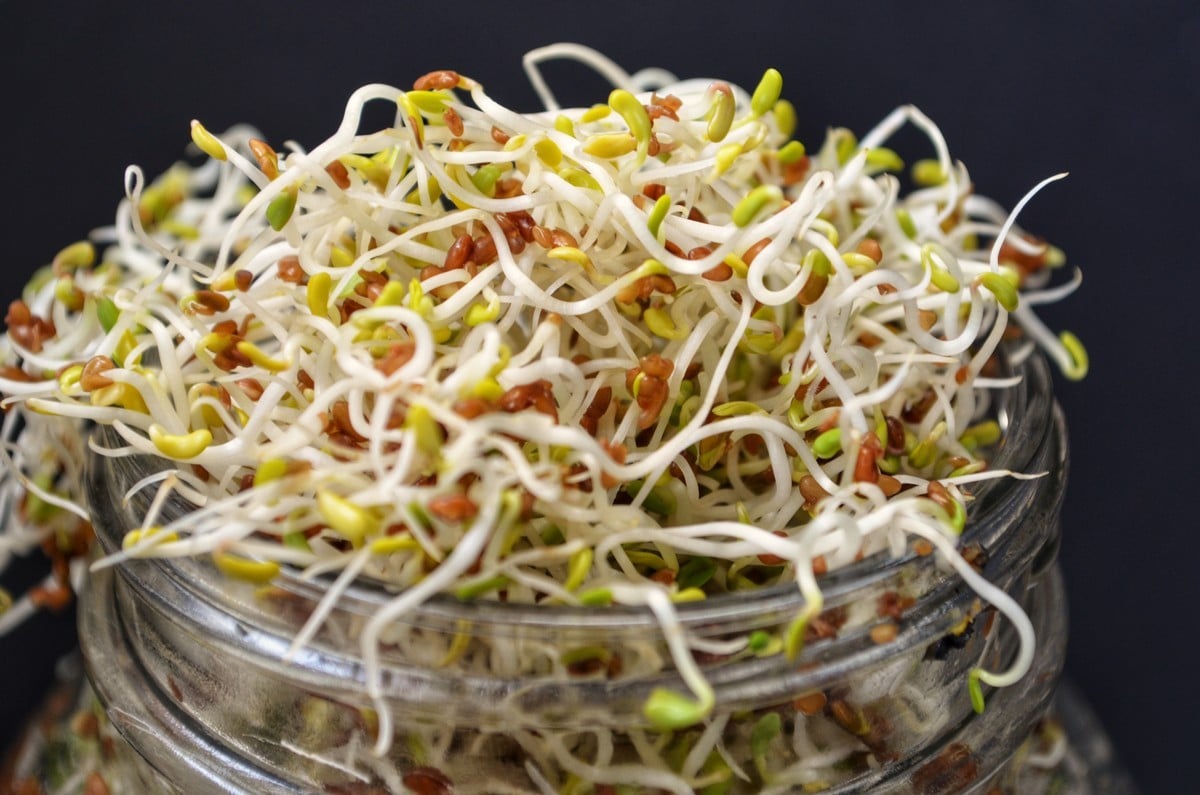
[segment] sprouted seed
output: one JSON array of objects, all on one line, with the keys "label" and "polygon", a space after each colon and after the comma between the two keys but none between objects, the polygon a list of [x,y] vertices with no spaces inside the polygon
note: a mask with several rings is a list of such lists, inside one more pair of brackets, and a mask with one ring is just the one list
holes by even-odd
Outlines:
[{"label": "sprouted seed", "polygon": [[[93,564],[107,567],[133,556],[208,555],[228,577],[268,583],[284,565],[314,572],[354,571],[330,581],[328,604],[354,579],[400,589],[359,638],[379,716],[377,752],[387,751],[395,734],[379,680],[379,640],[397,618],[437,593],[526,603],[645,605],[659,618],[688,691],[654,690],[644,708],[651,727],[677,730],[705,720],[714,698],[673,605],[729,591],[793,581],[808,603],[784,637],[749,636],[749,652],[797,655],[822,606],[820,575],[894,546],[900,532],[939,554],[1016,628],[1021,648],[1006,671],[974,669],[964,687],[983,710],[983,684],[1000,688],[1021,678],[1033,659],[1033,627],[1019,605],[981,576],[955,548],[969,516],[970,482],[1012,474],[988,469],[987,455],[1000,433],[988,416],[989,392],[1010,382],[986,375],[1011,317],[1073,378],[1087,370],[1086,352],[1073,334],[1053,335],[1031,312],[1062,253],[1020,231],[1013,214],[978,196],[935,125],[913,106],[901,107],[860,139],[838,128],[818,147],[791,139],[796,117],[779,72],[769,68],[752,94],[725,83],[679,82],[658,71],[639,82],[586,47],[560,45],[531,53],[525,64],[548,112],[523,114],[497,104],[478,81],[448,70],[428,73],[410,90],[371,84],[353,93],[337,132],[311,150],[275,148],[244,127],[216,135],[194,120],[190,137],[206,159],[149,181],[131,166],[114,225],[62,251],[9,307],[3,347],[5,501],[18,512],[0,537],[0,565],[54,536],[54,555],[78,562],[90,535],[79,489],[80,431],[88,424],[110,425],[123,444],[91,451],[104,456],[157,455],[175,476],[161,482],[199,509],[162,527],[149,515],[130,546]],[[561,109],[537,69],[551,57],[576,57],[610,79],[616,89],[592,108]],[[902,194],[901,157],[883,145],[906,123],[927,135],[933,154],[911,160],[919,190]],[[0,633],[29,612],[30,596],[0,597]],[[392,126],[363,132],[359,123],[367,103],[395,107]],[[755,749],[777,741],[778,721],[754,728]],[[871,635],[882,644],[895,634],[889,622]]]}]

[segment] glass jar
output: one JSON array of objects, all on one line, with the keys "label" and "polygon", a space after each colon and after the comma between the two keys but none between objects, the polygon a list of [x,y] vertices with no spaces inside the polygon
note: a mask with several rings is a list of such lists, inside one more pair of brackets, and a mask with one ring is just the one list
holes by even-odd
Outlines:
[{"label": "glass jar", "polygon": [[[860,792],[901,793],[1116,792],[1095,775],[1103,760],[1081,758],[1065,739],[1062,724],[1048,715],[1065,655],[1066,606],[1055,560],[1067,459],[1065,432],[1045,362],[1035,355],[1018,368],[1022,383],[999,396],[995,415],[1005,430],[993,466],[1047,475],[1031,480],[1004,479],[978,484],[963,545],[974,567],[1024,605],[1039,639],[1032,670],[1014,686],[988,692],[986,710],[977,715],[967,692],[968,670],[980,664],[1002,669],[1016,652],[1017,635],[952,572],[924,549],[869,558],[821,577],[826,603],[798,660],[789,663],[777,642],[805,600],[790,584],[676,606],[689,635],[703,639],[700,662],[716,693],[716,709],[704,724],[671,733],[646,728],[641,707],[654,688],[688,691],[671,662],[660,624],[647,608],[584,608],[435,598],[407,613],[383,639],[380,679],[397,738],[385,757],[371,753],[378,727],[358,637],[366,620],[394,595],[382,589],[356,584],[339,599],[312,641],[290,654],[290,646],[329,584],[285,571],[267,587],[229,581],[205,559],[137,560],[94,574],[80,600],[80,638],[92,687],[119,739],[97,758],[111,792],[363,793]],[[124,501],[125,491],[153,461],[97,458],[90,469],[88,491],[101,548],[111,553],[147,507],[142,496]]]}]

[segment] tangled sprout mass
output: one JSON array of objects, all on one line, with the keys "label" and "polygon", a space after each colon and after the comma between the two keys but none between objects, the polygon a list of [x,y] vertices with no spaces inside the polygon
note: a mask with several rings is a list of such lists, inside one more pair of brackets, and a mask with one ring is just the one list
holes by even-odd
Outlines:
[{"label": "tangled sprout mass", "polygon": [[[134,486],[155,494],[142,526],[128,528],[124,550],[94,565],[145,556],[208,556],[227,576],[266,584],[287,567],[329,579],[326,608],[352,583],[383,583],[396,594],[360,636],[370,671],[387,625],[435,594],[553,605],[646,604],[670,631],[676,603],[793,581],[807,599],[779,653],[799,654],[808,622],[821,611],[820,575],[876,552],[903,553],[913,541],[937,552],[1017,626],[1023,649],[1006,672],[973,671],[970,691],[981,709],[981,684],[1008,685],[1025,672],[1032,654],[1032,626],[1017,604],[985,581],[956,551],[975,481],[1013,474],[989,470],[986,453],[1003,432],[989,413],[989,391],[1009,385],[994,356],[1012,317],[1072,376],[1082,376],[1087,360],[1075,337],[1050,335],[1028,308],[1074,287],[1043,288],[1062,253],[1016,229],[1011,214],[973,192],[965,167],[951,159],[939,130],[915,108],[902,106],[862,139],[836,128],[815,151],[792,139],[796,116],[773,69],[750,94],[720,81],[676,81],[658,70],[629,76],[591,51],[562,44],[531,53],[525,61],[549,111],[524,115],[497,104],[477,81],[448,70],[425,74],[410,91],[370,84],[353,93],[339,129],[317,148],[273,147],[242,127],[217,136],[193,121],[192,140],[207,157],[200,166],[177,165],[152,183],[131,167],[114,226],[62,251],[9,307],[2,352],[8,501],[20,514],[0,538],[0,563],[44,541],[57,563],[46,583],[8,603],[0,632],[38,606],[62,600],[89,533],[77,478],[87,426],[111,426],[113,446],[91,441],[93,455],[158,455],[163,467]],[[655,691],[644,707],[650,724],[662,728],[691,725],[710,711],[714,698],[683,633],[667,631],[672,659],[692,692]],[[537,72],[540,61],[564,55],[589,62],[617,85],[603,104],[560,110]],[[905,123],[927,134],[933,154],[910,169],[915,188],[901,195],[901,158],[882,144]],[[393,126],[362,133],[359,116],[372,101],[396,107]],[[161,522],[161,505],[175,497],[196,506],[183,520]],[[319,609],[295,645],[302,646],[322,621]],[[382,710],[381,749],[392,738]]]}]

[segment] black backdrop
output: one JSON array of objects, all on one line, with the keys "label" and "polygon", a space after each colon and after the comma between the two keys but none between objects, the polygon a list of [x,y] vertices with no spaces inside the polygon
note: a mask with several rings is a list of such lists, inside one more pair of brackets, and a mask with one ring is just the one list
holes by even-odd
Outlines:
[{"label": "black backdrop", "polygon": [[[719,76],[751,87],[769,64],[785,74],[785,93],[799,109],[801,140],[818,143],[826,124],[864,130],[898,104],[912,101],[940,123],[955,155],[967,163],[980,191],[1010,205],[1039,179],[1065,169],[1072,177],[1047,189],[1021,216],[1025,226],[1051,236],[1086,273],[1082,292],[1045,312],[1053,326],[1074,329],[1090,348],[1093,372],[1083,384],[1058,384],[1072,430],[1073,474],[1065,515],[1064,565],[1073,608],[1069,673],[1087,693],[1147,793],[1188,792],[1199,702],[1193,652],[1198,578],[1187,571],[1187,546],[1199,528],[1184,503],[1195,498],[1197,426],[1193,395],[1199,258],[1196,232],[1200,153],[1200,15],[1182,2],[887,2],[695,3],[687,13],[679,3],[522,4],[299,2],[90,3],[83,0],[0,0],[0,217],[3,296],[14,296],[30,271],[88,230],[111,219],[128,162],[157,174],[182,153],[193,116],[215,129],[248,120],[276,141],[290,138],[312,145],[333,130],[348,92],[365,81],[404,84],[431,68],[449,67],[482,79],[499,99],[524,110],[536,105],[520,71],[520,53],[555,40],[576,40],[601,48],[630,70],[659,64],[682,76]],[[0,641],[0,743],[39,696],[55,655],[70,645],[69,617],[40,621]],[[564,68],[559,82],[580,81],[577,103],[603,96],[600,85]]]}]

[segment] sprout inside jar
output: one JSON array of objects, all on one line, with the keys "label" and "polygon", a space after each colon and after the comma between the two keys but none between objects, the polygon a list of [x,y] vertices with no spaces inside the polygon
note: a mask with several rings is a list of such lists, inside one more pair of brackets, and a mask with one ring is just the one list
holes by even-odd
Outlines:
[{"label": "sprout inside jar", "polygon": [[[792,137],[796,116],[773,69],[750,94],[728,83],[630,76],[589,49],[561,44],[530,53],[525,62],[548,111],[524,115],[498,105],[476,80],[445,70],[424,75],[409,92],[374,84],[354,92],[339,130],[314,149],[279,151],[244,127],[218,135],[192,122],[200,165],[180,164],[150,183],[132,166],[114,226],[62,251],[10,307],[3,357],[9,494],[23,505],[23,522],[0,537],[0,554],[58,536],[98,539],[81,639],[102,701],[161,729],[130,741],[163,777],[259,792],[322,787],[327,791],[736,792],[903,786],[948,793],[999,773],[1048,703],[1061,662],[1062,617],[1052,559],[1065,449],[1039,346],[1073,378],[1087,371],[1078,340],[1049,333],[1028,307],[1070,291],[1046,285],[1062,253],[1018,230],[1013,213],[977,195],[932,121],[904,106],[861,139],[838,128],[813,152]],[[591,108],[561,109],[539,75],[540,62],[577,57],[614,81],[612,94]],[[916,162],[905,193],[900,156],[883,145],[907,122],[928,135],[934,157]],[[52,586],[82,579],[86,543],[69,544]],[[361,110],[370,101],[395,105],[394,126],[360,131]],[[980,740],[999,725],[1007,740]]]}]

